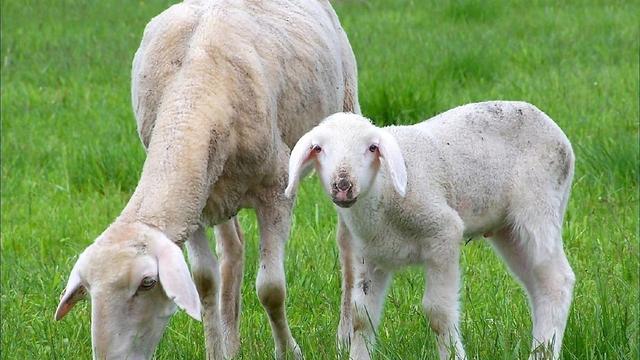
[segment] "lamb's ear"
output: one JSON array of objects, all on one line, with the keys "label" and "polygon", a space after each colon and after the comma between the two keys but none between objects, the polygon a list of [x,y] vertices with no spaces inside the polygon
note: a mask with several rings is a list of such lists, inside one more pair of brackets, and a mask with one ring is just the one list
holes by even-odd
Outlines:
[{"label": "lamb's ear", "polygon": [[68,280],[65,290],[64,290],[55,314],[55,320],[57,321],[62,319],[74,306],[77,302],[85,298],[87,294],[85,287],[82,285],[79,273],[79,269],[82,265],[83,261],[82,254],[73,267]]},{"label": "lamb's ear", "polygon": [[407,175],[405,163],[402,153],[398,144],[394,137],[390,134],[382,129],[378,132],[380,133],[379,148],[380,155],[385,161],[390,172],[393,185],[397,193],[402,197],[404,197],[406,193],[407,179]]},{"label": "lamb's ear", "polygon": [[285,197],[291,198],[294,192],[297,188],[301,177],[306,167],[310,165],[312,146],[311,140],[312,140],[311,132],[308,132],[300,138],[292,150],[289,161],[288,184],[285,190]]},{"label": "lamb's ear", "polygon": [[182,253],[179,247],[163,234],[154,234],[156,244],[155,249],[155,254],[158,261],[158,270],[160,283],[166,295],[175,302],[178,307],[186,311],[188,315],[199,321],[201,320],[201,306],[199,296],[192,278],[190,274]]}]

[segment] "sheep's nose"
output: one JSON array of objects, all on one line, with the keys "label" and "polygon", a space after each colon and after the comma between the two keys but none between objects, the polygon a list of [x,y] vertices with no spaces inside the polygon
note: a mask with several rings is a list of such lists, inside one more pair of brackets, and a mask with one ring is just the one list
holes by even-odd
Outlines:
[{"label": "sheep's nose", "polygon": [[345,191],[349,190],[352,186],[351,182],[345,178],[340,178],[337,184],[336,183],[336,188],[340,191]]}]

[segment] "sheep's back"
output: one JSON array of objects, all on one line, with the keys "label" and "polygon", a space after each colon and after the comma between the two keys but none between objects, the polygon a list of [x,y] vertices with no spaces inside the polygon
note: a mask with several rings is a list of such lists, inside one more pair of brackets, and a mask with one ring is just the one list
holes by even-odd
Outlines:
[{"label": "sheep's back", "polygon": [[[191,73],[188,77],[191,81],[198,80],[193,74],[203,70],[213,72],[218,83],[211,83],[212,92],[226,97],[232,107],[239,132],[248,131],[254,136],[256,132],[268,140],[279,137],[291,148],[298,138],[327,115],[342,110],[345,82],[343,64],[345,55],[353,57],[349,44],[332,9],[327,2],[303,1],[224,1],[193,1],[175,5],[156,17],[148,24],[133,63],[132,84],[132,98],[140,136],[147,147],[161,103],[172,100],[167,91],[172,83],[184,81],[185,74]],[[191,60],[197,52],[199,70],[190,69]]]}]

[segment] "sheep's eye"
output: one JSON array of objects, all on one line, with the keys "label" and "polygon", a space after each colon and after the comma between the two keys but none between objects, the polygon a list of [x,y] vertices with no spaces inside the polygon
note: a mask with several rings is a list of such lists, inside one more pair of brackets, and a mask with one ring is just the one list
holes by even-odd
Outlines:
[{"label": "sheep's eye", "polygon": [[312,149],[315,153],[320,153],[322,150],[322,148],[318,145],[314,145]]},{"label": "sheep's eye", "polygon": [[374,144],[372,144],[371,146],[370,144],[369,151],[373,153],[374,151],[375,153],[378,149],[378,146]]},{"label": "sheep's eye", "polygon": [[156,285],[157,281],[155,278],[149,277],[144,277],[139,287],[139,290],[143,290],[143,291],[152,289],[155,285]]}]

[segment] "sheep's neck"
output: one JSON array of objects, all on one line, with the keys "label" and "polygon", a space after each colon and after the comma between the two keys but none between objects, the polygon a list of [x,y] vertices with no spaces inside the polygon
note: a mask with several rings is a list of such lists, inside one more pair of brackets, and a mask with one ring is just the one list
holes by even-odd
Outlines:
[{"label": "sheep's neck", "polygon": [[213,113],[224,119],[230,118],[226,114],[211,108],[212,102],[196,96],[177,96],[176,106],[165,106],[168,110],[159,111],[140,180],[132,197],[121,216],[124,221],[137,221],[157,227],[175,242],[182,243],[196,229],[211,188],[221,173],[231,141],[229,127],[225,121],[211,119]]}]

